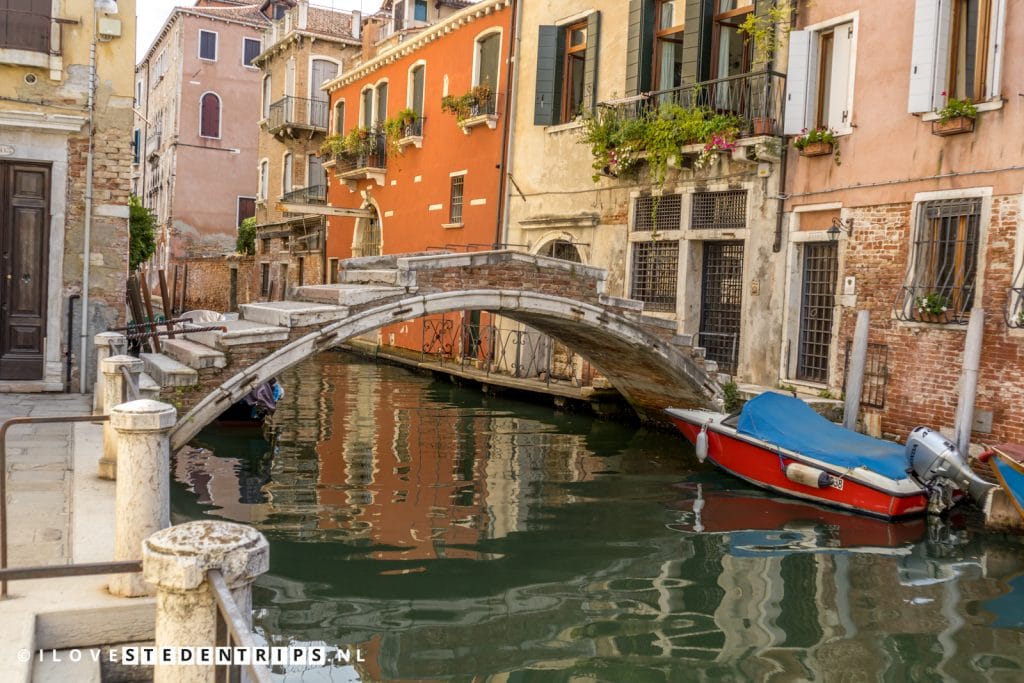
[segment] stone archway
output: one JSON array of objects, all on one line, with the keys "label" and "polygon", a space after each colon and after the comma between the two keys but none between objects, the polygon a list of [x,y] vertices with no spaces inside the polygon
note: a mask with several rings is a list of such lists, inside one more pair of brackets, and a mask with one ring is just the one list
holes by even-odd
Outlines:
[{"label": "stone archway", "polygon": [[381,255],[383,246],[381,218],[379,209],[372,200],[367,200],[360,208],[373,210],[374,216],[367,218],[361,217],[356,220],[353,235],[352,251],[353,257],[372,257]]}]

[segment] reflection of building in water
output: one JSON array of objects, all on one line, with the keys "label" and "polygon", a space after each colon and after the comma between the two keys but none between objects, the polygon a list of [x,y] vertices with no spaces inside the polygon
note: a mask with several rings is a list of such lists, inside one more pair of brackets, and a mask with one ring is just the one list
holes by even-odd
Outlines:
[{"label": "reflection of building in water", "polygon": [[187,485],[196,495],[197,503],[217,505],[211,512],[221,517],[239,522],[257,524],[267,519],[268,509],[261,489],[270,477],[270,444],[260,439],[265,449],[263,453],[246,458],[221,457],[203,448],[186,448],[176,456],[174,474],[176,480]]}]

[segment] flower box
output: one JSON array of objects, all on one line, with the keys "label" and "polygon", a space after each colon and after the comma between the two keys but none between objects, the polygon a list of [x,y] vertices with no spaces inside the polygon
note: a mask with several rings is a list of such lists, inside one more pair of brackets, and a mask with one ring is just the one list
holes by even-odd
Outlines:
[{"label": "flower box", "polygon": [[939,313],[933,313],[922,311],[916,311],[915,316],[918,321],[922,322],[938,324],[947,324],[951,322],[951,316],[949,311],[943,311]]},{"label": "flower box", "polygon": [[834,147],[832,143],[828,142],[816,141],[818,142],[808,142],[799,152],[800,156],[811,157],[829,155],[833,154]]},{"label": "flower box", "polygon": [[975,120],[973,117],[963,116],[958,116],[945,121],[939,120],[932,121],[932,134],[939,136],[947,136],[971,132],[974,130]]}]

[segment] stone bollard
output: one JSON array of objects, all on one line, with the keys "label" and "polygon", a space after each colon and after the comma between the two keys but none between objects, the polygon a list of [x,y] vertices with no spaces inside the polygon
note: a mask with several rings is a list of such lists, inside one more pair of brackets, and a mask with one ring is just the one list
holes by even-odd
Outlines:
[{"label": "stone bollard", "polygon": [[[115,505],[115,561],[137,560],[146,539],[151,535],[169,526],[169,433],[176,421],[176,411],[173,406],[145,399],[114,406],[111,412],[111,423],[117,434],[119,475],[116,482]],[[107,588],[112,594],[124,597],[132,597],[152,594],[152,588],[146,585],[140,574],[122,574],[114,576]]]},{"label": "stone bollard", "polygon": [[[111,415],[113,407],[131,400],[126,384],[120,369],[124,366],[137,379],[143,370],[144,364],[141,360],[128,355],[118,355],[106,358],[102,361],[104,414]],[[104,424],[103,433],[104,446],[103,455],[99,462],[99,476],[104,479],[116,479],[117,469],[117,437],[112,424],[109,420]]]},{"label": "stone bollard", "polygon": [[[195,521],[165,529],[146,539],[143,549],[143,574],[146,581],[156,586],[157,596],[155,631],[155,647],[211,647],[216,645],[218,607],[206,573],[213,568],[220,571],[246,624],[251,628],[251,585],[255,578],[269,569],[269,546],[264,536],[252,527],[220,521]],[[170,681],[188,683],[214,681],[214,666],[178,666],[156,664],[154,671],[154,682]]]},{"label": "stone bollard", "polygon": [[104,383],[102,371],[102,362],[108,357],[127,354],[127,338],[119,332],[103,332],[94,336],[94,345],[97,357],[96,368],[96,379],[93,387],[94,399],[93,414],[100,415],[108,414],[108,410],[104,405]]}]

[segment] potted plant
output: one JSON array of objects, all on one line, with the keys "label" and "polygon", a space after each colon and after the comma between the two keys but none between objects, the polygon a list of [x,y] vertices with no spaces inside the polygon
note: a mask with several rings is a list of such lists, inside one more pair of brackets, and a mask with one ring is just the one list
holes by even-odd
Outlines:
[{"label": "potted plant", "polygon": [[799,152],[801,156],[810,157],[827,155],[831,154],[836,165],[841,165],[839,144],[834,130],[820,126],[810,130],[803,128],[802,134],[793,139],[793,145]]},{"label": "potted plant", "polygon": [[950,301],[948,297],[936,292],[932,292],[915,299],[915,308],[918,320],[925,322],[940,323],[948,323],[950,315],[949,312]]},{"label": "potted plant", "polygon": [[442,97],[441,105],[442,111],[454,114],[458,123],[470,118],[482,115],[490,114],[489,107],[493,92],[489,84],[481,84],[474,87],[465,94],[458,96],[449,95]]},{"label": "potted plant", "polygon": [[1016,317],[1017,327],[1024,328],[1024,304],[1021,304],[1021,306]]},{"label": "potted plant", "polygon": [[[974,131],[975,119],[977,115],[977,107],[968,99],[950,98],[944,107],[938,109],[934,112],[939,118],[931,122],[933,135],[945,136]],[[941,95],[946,96],[945,91]]]}]

